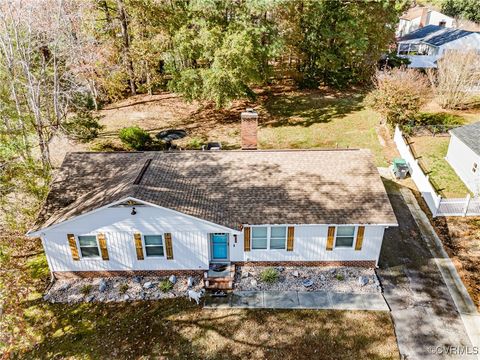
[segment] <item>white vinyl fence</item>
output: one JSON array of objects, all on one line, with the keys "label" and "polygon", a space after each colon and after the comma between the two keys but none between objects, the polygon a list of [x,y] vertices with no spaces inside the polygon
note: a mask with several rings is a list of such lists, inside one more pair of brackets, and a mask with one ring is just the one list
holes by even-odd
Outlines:
[{"label": "white vinyl fence", "polygon": [[407,163],[410,169],[410,174],[412,178],[434,217],[439,216],[480,216],[480,198],[471,199],[469,194],[464,198],[443,199],[440,195],[437,194],[429,179],[429,176],[424,174],[420,166],[418,161],[413,154],[408,144],[401,131],[397,126],[395,130],[394,141],[401,156]]}]

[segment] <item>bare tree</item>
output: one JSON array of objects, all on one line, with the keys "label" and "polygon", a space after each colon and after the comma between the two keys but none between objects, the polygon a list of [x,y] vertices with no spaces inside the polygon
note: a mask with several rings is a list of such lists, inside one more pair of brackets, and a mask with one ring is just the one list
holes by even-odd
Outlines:
[{"label": "bare tree", "polygon": [[130,35],[128,29],[128,21],[127,14],[125,9],[123,0],[117,0],[117,7],[118,17],[120,21],[121,26],[121,30],[123,42],[122,56],[127,69],[129,79],[130,91],[132,95],[136,95],[136,91],[135,76],[132,58],[130,52]]},{"label": "bare tree", "polygon": [[[13,100],[15,107],[15,114],[10,114],[8,121],[4,118],[4,125],[17,128],[22,132],[25,151],[21,156],[28,156],[33,148],[37,150],[44,169],[48,172],[50,167],[50,156],[49,141],[60,128],[77,94],[88,91],[87,82],[79,77],[75,69],[84,53],[81,32],[82,16],[88,5],[82,4],[73,0],[43,0],[28,2],[17,0],[9,0],[0,4],[0,77],[8,84],[9,96],[0,98],[5,107]],[[29,130],[35,131],[36,144],[31,143]]]},{"label": "bare tree", "polygon": [[480,94],[480,55],[474,51],[447,51],[443,57],[438,62],[438,69],[428,72],[429,78],[431,82],[436,96],[441,106],[448,109],[463,108],[468,107],[474,96]]}]

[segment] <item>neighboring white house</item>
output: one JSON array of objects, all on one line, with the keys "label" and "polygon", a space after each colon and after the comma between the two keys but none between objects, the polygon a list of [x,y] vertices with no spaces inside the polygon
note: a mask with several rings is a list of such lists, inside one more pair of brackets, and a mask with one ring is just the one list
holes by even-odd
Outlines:
[{"label": "neighboring white house", "polygon": [[477,195],[480,193],[480,121],[472,124],[456,128],[450,131],[451,137],[447,154],[446,159],[470,191]]},{"label": "neighboring white house", "polygon": [[451,17],[445,15],[435,10],[424,7],[414,7],[405,12],[400,18],[399,24],[396,33],[396,37],[401,37],[406,35],[420,28],[424,27],[428,25],[435,25],[450,28],[455,26],[455,19]]},{"label": "neighboring white house", "polygon": [[346,150],[276,151],[240,150],[236,151],[194,151],[91,153],[69,153],[62,164],[36,225],[28,235],[32,237],[41,237],[50,269],[55,278],[142,274],[200,273],[208,269],[211,262],[296,265],[344,265],[374,267],[378,261],[385,229],[398,224],[370,151],[350,149]]},{"label": "neighboring white house", "polygon": [[441,26],[429,25],[412,32],[398,39],[397,44],[397,55],[407,57],[411,62],[408,67],[417,68],[433,68],[437,67],[437,62],[444,54],[448,50],[457,50],[464,51],[473,50],[480,51],[480,33],[456,29],[446,28]]}]

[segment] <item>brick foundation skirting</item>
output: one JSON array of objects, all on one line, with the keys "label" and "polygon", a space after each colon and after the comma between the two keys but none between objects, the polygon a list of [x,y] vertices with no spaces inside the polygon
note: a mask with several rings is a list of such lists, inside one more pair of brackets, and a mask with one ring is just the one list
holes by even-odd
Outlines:
[{"label": "brick foundation skirting", "polygon": [[376,268],[376,260],[365,261],[257,261],[237,262],[233,262],[235,265],[242,266],[246,265],[251,266],[308,266],[315,267],[338,266],[363,267],[368,268]]},{"label": "brick foundation skirting", "polygon": [[59,279],[92,278],[115,277],[123,277],[146,276],[168,276],[172,275],[183,276],[203,276],[205,270],[136,270],[132,271],[61,271],[53,272],[55,279]]}]

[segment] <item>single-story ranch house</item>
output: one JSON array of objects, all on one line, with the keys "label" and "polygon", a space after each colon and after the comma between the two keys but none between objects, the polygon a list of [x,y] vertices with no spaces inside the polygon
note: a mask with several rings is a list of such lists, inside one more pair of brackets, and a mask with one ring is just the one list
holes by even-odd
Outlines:
[{"label": "single-story ranch house", "polygon": [[[260,265],[298,265],[307,266],[340,265],[375,267],[378,261],[385,229],[398,223],[377,170],[373,163],[371,151],[354,149],[334,150],[275,150],[128,152],[98,153],[69,153],[64,160],[38,219],[35,229],[29,232],[30,237],[41,237],[51,271],[55,278],[108,276],[190,274],[203,274],[213,262]],[[242,123],[242,140],[256,141],[256,130],[245,131]]]},{"label": "single-story ranch house", "polygon": [[480,121],[472,124],[460,127],[450,130],[451,137],[446,157],[447,162],[450,164],[460,178],[465,184],[470,191],[476,195],[480,194]]}]

